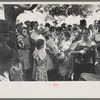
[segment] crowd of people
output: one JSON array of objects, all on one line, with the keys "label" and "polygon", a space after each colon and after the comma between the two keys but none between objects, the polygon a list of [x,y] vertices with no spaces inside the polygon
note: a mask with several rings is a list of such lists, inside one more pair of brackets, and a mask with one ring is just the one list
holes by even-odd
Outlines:
[{"label": "crowd of people", "polygon": [[36,21],[28,21],[28,20],[24,23],[17,21],[16,24],[16,31],[17,49],[16,51],[14,50],[7,44],[9,40],[9,32],[7,28],[6,27],[5,21],[1,20],[0,23],[0,70],[1,68],[0,73],[1,76],[0,80],[11,81],[79,81],[80,77],[82,73],[92,73],[92,74],[100,76],[100,20],[95,20],[94,23],[87,26],[87,23],[85,19],[81,20],[80,21],[80,25],[75,24],[71,25],[69,25],[66,23],[64,23],[59,26],[58,25],[57,20],[51,23],[55,24],[54,25],[50,25],[50,23],[46,23],[45,25],[41,25]]}]

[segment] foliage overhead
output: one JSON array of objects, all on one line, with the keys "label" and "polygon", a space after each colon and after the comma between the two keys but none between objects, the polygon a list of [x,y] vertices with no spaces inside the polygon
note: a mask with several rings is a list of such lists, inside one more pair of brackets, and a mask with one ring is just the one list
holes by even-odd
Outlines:
[{"label": "foliage overhead", "polygon": [[71,4],[62,4],[64,5],[56,4],[48,4],[46,5],[38,5],[37,10],[38,11],[42,13],[47,12],[49,12],[50,15],[55,16],[66,16],[66,17],[71,15],[76,16],[80,15],[80,16],[85,18],[86,17],[89,15],[91,15],[94,10],[94,5],[88,4],[81,5]]}]

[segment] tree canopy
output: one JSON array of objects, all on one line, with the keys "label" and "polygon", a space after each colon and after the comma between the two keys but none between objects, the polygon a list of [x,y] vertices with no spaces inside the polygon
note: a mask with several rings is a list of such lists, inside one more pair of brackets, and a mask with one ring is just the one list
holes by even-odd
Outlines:
[{"label": "tree canopy", "polygon": [[57,4],[49,4],[45,5],[38,5],[37,10],[38,11],[42,12],[40,13],[49,12],[50,15],[55,16],[66,16],[66,17],[71,15],[76,16],[80,15],[80,16],[84,18],[88,16],[89,15],[91,15],[94,10],[94,5],[90,4],[79,5],[73,4],[61,4],[63,5]]}]

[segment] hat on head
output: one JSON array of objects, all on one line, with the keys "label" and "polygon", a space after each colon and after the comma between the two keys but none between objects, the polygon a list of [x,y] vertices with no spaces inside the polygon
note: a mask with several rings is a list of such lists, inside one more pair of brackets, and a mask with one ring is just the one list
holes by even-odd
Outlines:
[{"label": "hat on head", "polygon": [[62,25],[61,23],[61,26],[65,26],[66,24],[67,23],[63,23]]},{"label": "hat on head", "polygon": [[4,42],[0,42],[0,61],[7,61],[13,59],[17,56],[16,53],[16,51],[12,49]]},{"label": "hat on head", "polygon": [[28,23],[32,23],[28,20],[26,21],[25,22],[26,26],[27,24]]},{"label": "hat on head", "polygon": [[5,20],[0,20],[0,33],[8,33],[9,32],[9,28],[8,28],[6,23]]},{"label": "hat on head", "polygon": [[85,26],[87,22],[85,21],[87,20],[83,19],[81,20],[80,21],[80,26]]},{"label": "hat on head", "polygon": [[48,22],[47,24],[46,22],[45,27],[50,27],[51,26]]},{"label": "hat on head", "polygon": [[62,31],[63,30],[62,27],[58,27],[57,26],[56,31]]}]

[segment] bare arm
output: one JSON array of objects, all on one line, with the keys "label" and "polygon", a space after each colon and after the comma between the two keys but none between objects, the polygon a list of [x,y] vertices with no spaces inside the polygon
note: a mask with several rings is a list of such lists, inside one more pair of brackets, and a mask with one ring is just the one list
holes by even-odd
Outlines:
[{"label": "bare arm", "polygon": [[45,61],[46,63],[46,58],[48,57],[45,57],[44,60],[38,59],[36,59],[37,64],[40,65],[44,63]]},{"label": "bare arm", "polygon": [[76,54],[81,53],[81,50],[77,51],[71,51],[70,54]]},{"label": "bare arm", "polygon": [[80,45],[80,42],[77,42],[73,44],[71,50],[70,54],[84,54],[85,52],[85,50],[76,50],[78,51],[74,50]]}]

